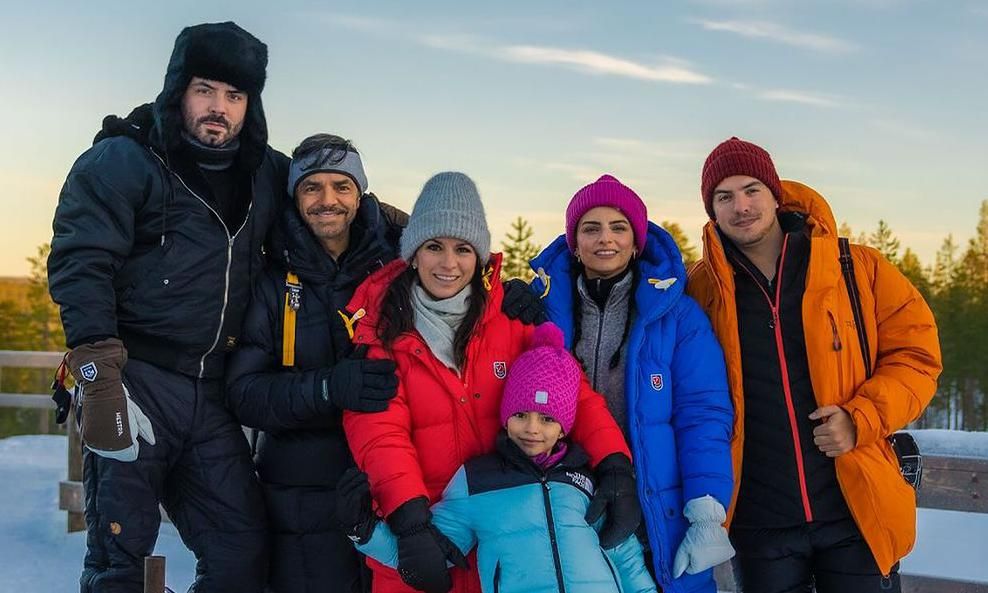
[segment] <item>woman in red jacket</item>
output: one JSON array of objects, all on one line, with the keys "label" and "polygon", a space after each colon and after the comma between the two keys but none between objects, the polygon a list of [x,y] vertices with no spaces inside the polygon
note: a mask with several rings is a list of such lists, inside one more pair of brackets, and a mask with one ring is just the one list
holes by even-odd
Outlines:
[{"label": "woman in red jacket", "polygon": [[[501,313],[500,254],[490,255],[490,236],[479,195],[472,179],[461,173],[440,173],[425,183],[401,239],[401,258],[382,268],[363,283],[350,302],[348,321],[356,345],[366,345],[368,358],[392,358],[396,363],[399,380],[398,393],[384,413],[345,413],[344,428],[356,462],[368,474],[377,508],[398,538],[398,572],[371,561],[374,593],[417,590],[439,593],[471,593],[480,591],[475,565],[469,567],[454,546],[432,526],[429,505],[441,499],[442,490],[462,463],[493,450],[499,426],[499,405],[508,368],[530,342],[532,328]],[[627,446],[602,397],[583,381],[572,438],[587,450],[599,479],[589,516],[607,509],[608,519],[601,534],[602,543],[620,542],[635,530],[641,518]],[[447,559],[458,567],[447,571]]]}]

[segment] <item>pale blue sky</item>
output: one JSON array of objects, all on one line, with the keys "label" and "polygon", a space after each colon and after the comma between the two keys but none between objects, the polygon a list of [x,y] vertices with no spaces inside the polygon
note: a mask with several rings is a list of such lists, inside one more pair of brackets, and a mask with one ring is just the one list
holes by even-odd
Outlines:
[{"label": "pale blue sky", "polygon": [[576,190],[606,171],[618,176],[645,198],[652,220],[677,220],[697,242],[705,217],[699,197],[699,173],[704,157],[717,143],[735,134],[760,144],[772,152],[781,176],[806,182],[826,195],[840,220],[870,232],[881,217],[927,263],[948,232],[963,241],[972,234],[980,201],[988,197],[984,175],[988,158],[988,0],[923,1],[919,0],[698,0],[691,2],[283,2],[39,2],[4,7],[0,27],[0,226],[0,275],[23,275],[35,246],[50,239],[50,222],[61,184],[74,159],[88,147],[105,113],[123,114],[158,94],[174,38],[184,24],[233,19],[269,45],[268,85],[263,95],[273,146],[287,152],[311,132],[327,131],[350,137],[363,153],[372,190],[386,200],[408,209],[425,180],[438,170],[460,169],[477,180],[497,245],[514,215],[530,219],[543,245],[562,230],[564,205]]}]

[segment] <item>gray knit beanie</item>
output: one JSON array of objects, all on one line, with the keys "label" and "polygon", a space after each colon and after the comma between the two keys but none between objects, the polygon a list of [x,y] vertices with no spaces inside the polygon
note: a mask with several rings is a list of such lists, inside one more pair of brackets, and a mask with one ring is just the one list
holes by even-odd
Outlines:
[{"label": "gray knit beanie", "polygon": [[464,240],[473,246],[482,264],[486,264],[489,258],[491,241],[484,210],[476,185],[467,175],[457,172],[444,172],[435,175],[427,181],[415,203],[407,225],[400,238],[400,257],[409,262],[419,247],[428,240],[441,237],[451,237]]}]

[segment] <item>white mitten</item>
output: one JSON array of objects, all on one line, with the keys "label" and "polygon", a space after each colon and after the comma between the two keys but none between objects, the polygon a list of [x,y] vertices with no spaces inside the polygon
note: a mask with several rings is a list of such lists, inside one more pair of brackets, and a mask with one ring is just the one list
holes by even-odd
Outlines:
[{"label": "white mitten", "polygon": [[690,521],[690,526],[675,556],[673,568],[673,578],[679,578],[683,573],[696,574],[728,560],[734,556],[735,552],[729,540],[727,532],[722,525],[726,518],[725,508],[710,495],[689,500],[685,507],[683,515]]}]

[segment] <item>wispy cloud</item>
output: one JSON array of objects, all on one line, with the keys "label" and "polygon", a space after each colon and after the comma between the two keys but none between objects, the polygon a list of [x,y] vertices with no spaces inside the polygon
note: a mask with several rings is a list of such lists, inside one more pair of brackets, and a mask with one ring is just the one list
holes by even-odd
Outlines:
[{"label": "wispy cloud", "polygon": [[517,45],[497,48],[494,55],[509,61],[534,64],[560,65],[587,73],[598,75],[613,75],[642,80],[680,84],[709,84],[713,79],[690,68],[683,62],[675,60],[668,60],[664,63],[654,65],[637,62],[591,50],[575,49],[566,49],[541,46]]},{"label": "wispy cloud", "polygon": [[[538,45],[516,44],[501,44],[472,35],[460,34],[409,34],[405,28],[405,36],[413,42],[436,49],[481,55],[487,58],[516,63],[562,67],[587,74],[615,76],[652,82],[700,85],[713,83],[712,78],[694,69],[688,61],[670,57],[663,57],[653,63],[638,61],[589,49],[579,48],[573,49]],[[398,23],[376,19],[339,15],[328,16],[331,22],[349,29],[392,36],[400,35],[402,29]]]},{"label": "wispy cloud", "polygon": [[826,95],[797,90],[785,89],[772,89],[758,93],[757,97],[763,100],[772,101],[797,103],[819,107],[833,108],[841,106],[840,98],[830,95]]},{"label": "wispy cloud", "polygon": [[678,142],[662,143],[642,140],[636,138],[598,137],[593,139],[593,145],[622,159],[635,158],[681,160],[693,161],[704,156],[703,148],[694,142]]},{"label": "wispy cloud", "polygon": [[708,84],[712,82],[711,78],[693,69],[687,61],[666,57],[655,64],[639,62],[588,49],[568,49],[548,46],[526,45],[502,45],[486,43],[482,39],[468,35],[439,35],[431,34],[417,37],[417,41],[432,48],[484,55],[489,58],[516,63],[559,66],[594,75],[610,75],[647,81],[680,84]]},{"label": "wispy cloud", "polygon": [[814,33],[796,31],[784,25],[767,21],[755,21],[691,19],[690,21],[709,31],[726,32],[753,39],[762,39],[811,50],[828,53],[849,53],[857,50],[858,46],[851,42],[836,37]]},{"label": "wispy cloud", "polygon": [[872,127],[882,132],[903,138],[916,141],[929,141],[937,138],[937,133],[930,129],[925,128],[909,123],[897,120],[887,119],[874,119],[869,122]]}]

